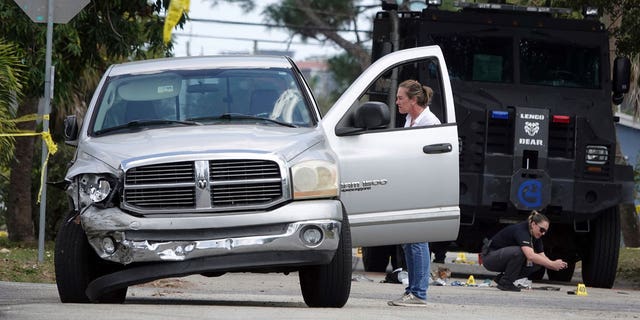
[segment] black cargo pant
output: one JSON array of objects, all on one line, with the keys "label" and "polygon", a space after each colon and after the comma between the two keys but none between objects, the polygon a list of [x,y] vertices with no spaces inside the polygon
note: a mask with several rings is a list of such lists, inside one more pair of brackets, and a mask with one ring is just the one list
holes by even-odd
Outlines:
[{"label": "black cargo pant", "polygon": [[541,268],[543,266],[532,264],[531,266],[527,266],[527,259],[519,246],[512,246],[495,250],[491,250],[482,257],[484,266],[487,270],[497,272],[503,273],[502,279],[512,282],[521,278],[527,277]]}]

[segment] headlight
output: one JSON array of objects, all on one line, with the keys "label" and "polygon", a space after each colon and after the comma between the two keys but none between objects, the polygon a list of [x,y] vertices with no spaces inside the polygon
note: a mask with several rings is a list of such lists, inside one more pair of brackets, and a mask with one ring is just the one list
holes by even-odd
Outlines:
[{"label": "headlight", "polygon": [[293,190],[293,198],[297,199],[322,198],[327,197],[334,197],[338,195],[338,171],[336,165],[327,161],[315,160],[300,163],[293,166],[291,170],[292,174]]},{"label": "headlight", "polygon": [[104,176],[91,174],[86,174],[79,178],[79,187],[81,203],[85,206],[102,202],[109,197],[113,190],[112,184],[111,180]]},{"label": "headlight", "polygon": [[111,187],[108,181],[102,179],[98,181],[97,185],[91,186],[90,190],[89,191],[89,195],[90,199],[94,202],[100,202],[107,198],[109,194],[111,191]]},{"label": "headlight", "polygon": [[586,145],[586,163],[589,164],[600,165],[604,165],[608,160],[608,149],[606,146],[596,145]]}]

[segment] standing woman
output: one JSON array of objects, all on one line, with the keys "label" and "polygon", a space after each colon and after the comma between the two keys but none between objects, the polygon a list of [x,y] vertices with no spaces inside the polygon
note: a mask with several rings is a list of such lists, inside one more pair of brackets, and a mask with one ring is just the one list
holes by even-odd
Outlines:
[{"label": "standing woman", "polygon": [[521,291],[512,283],[516,280],[528,276],[543,267],[556,271],[567,268],[567,263],[560,259],[551,260],[545,255],[541,238],[549,229],[550,224],[549,220],[545,215],[533,210],[527,220],[507,227],[498,232],[483,248],[483,265],[488,271],[500,272],[495,280],[498,284],[497,288],[504,291]]},{"label": "standing woman", "polygon": [[[405,290],[403,296],[396,300],[389,301],[388,304],[394,306],[426,306],[427,297],[426,293],[429,285],[430,269],[430,254],[428,242],[404,244],[402,246],[405,256],[409,283]],[[396,102],[398,110],[401,114],[406,114],[406,119],[404,127],[411,127],[433,125],[442,123],[438,119],[429,109],[428,104],[433,94],[433,90],[426,86],[422,86],[418,81],[412,80],[406,80],[400,84],[397,91]]]}]

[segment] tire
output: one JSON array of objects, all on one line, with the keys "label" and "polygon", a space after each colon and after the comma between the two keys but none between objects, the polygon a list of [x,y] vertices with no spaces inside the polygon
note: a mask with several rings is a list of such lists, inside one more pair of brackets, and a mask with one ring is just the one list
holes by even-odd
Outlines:
[{"label": "tire", "polygon": [[547,273],[549,280],[555,281],[566,282],[570,282],[572,279],[575,270],[575,266],[576,266],[575,262],[567,262],[567,268],[562,270],[556,271],[548,269],[547,268]]},{"label": "tire", "polygon": [[591,224],[592,228],[589,238],[589,247],[582,263],[582,277],[585,285],[590,287],[611,288],[614,284],[617,268],[620,244],[620,220],[617,206],[600,212],[599,218],[593,220]]},{"label": "tire", "polygon": [[543,267],[540,268],[540,269],[532,273],[528,276],[528,279],[532,281],[537,281],[542,280],[545,274],[546,269]]},{"label": "tire", "polygon": [[351,287],[352,261],[350,226],[346,214],[343,214],[343,219],[340,234],[340,238],[337,250],[333,259],[329,264],[325,265],[313,266],[304,268],[299,271],[300,286],[305,303],[310,307],[325,307],[340,308],[345,305],[349,297]]},{"label": "tire", "polygon": [[362,247],[362,257],[363,261],[364,271],[369,272],[386,272],[390,257],[396,257],[396,246],[377,246],[373,247]]},{"label": "tire", "polygon": [[[117,270],[117,265],[102,261],[95,253],[88,243],[86,236],[81,226],[73,221],[67,223],[68,217],[63,222],[57,235],[55,243],[55,252],[54,259],[56,282],[60,299],[64,303],[87,303],[91,302],[85,292],[90,282],[101,276]],[[116,290],[105,295],[95,302],[112,303],[123,303],[126,297],[127,287]]]}]

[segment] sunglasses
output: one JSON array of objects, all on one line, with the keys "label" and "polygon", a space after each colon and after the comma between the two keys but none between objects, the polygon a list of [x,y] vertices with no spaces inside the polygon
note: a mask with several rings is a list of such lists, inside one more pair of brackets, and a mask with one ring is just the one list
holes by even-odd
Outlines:
[{"label": "sunglasses", "polygon": [[548,231],[546,228],[542,227],[538,224],[536,222],[536,224],[538,227],[541,233],[544,234]]}]

